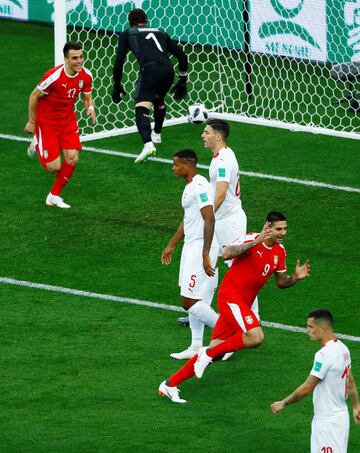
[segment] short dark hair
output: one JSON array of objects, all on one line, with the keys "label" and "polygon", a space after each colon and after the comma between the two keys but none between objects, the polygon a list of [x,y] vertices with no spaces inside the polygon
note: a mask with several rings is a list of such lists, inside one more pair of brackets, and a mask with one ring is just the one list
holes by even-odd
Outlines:
[{"label": "short dark hair", "polygon": [[230,132],[230,128],[229,124],[225,121],[220,119],[212,118],[214,119],[210,119],[207,121],[207,125],[208,125],[214,129],[214,130],[222,135],[225,141],[228,137]]},{"label": "short dark hair", "polygon": [[308,318],[314,318],[317,322],[318,320],[325,321],[329,326],[333,327],[334,321],[334,319],[330,311],[326,309],[317,309],[308,314]]},{"label": "short dark hair", "polygon": [[144,10],[139,8],[134,8],[136,9],[132,9],[128,15],[128,19],[131,26],[135,26],[141,23],[147,23],[147,16]]},{"label": "short dark hair", "polygon": [[279,221],[287,221],[287,220],[284,214],[283,214],[279,212],[273,211],[269,213],[268,212],[266,219],[267,222],[273,223]]},{"label": "short dark hair", "polygon": [[69,51],[72,50],[82,50],[82,44],[78,42],[70,41],[66,43],[63,49],[63,51],[64,57],[68,57]]},{"label": "short dark hair", "polygon": [[175,157],[191,162],[195,167],[198,161],[197,154],[191,149],[184,149],[175,153],[174,156]]}]

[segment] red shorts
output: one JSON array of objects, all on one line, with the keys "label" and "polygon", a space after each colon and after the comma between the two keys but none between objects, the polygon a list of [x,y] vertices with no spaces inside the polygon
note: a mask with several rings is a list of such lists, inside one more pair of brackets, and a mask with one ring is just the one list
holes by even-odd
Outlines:
[{"label": "red shorts", "polygon": [[41,163],[46,169],[46,164],[52,162],[60,156],[60,150],[65,149],[74,150],[81,150],[82,146],[81,145],[78,125],[76,119],[72,119],[64,124],[58,124],[42,122],[37,122],[35,128],[35,135],[37,140],[36,149]]},{"label": "red shorts", "polygon": [[211,336],[211,340],[216,338],[224,340],[239,332],[245,333],[250,330],[261,326],[260,325],[259,321],[254,313],[246,303],[239,299],[218,298],[218,303],[219,317]]}]

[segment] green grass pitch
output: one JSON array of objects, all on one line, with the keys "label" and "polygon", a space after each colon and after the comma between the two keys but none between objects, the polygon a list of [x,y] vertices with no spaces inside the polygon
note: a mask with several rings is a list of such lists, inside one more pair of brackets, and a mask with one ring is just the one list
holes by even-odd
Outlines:
[{"label": "green grass pitch", "polygon": [[[265,328],[265,344],[258,349],[239,352],[233,360],[210,367],[202,380],[188,380],[182,387],[182,396],[189,401],[187,405],[178,406],[156,395],[159,383],[176,370],[179,364],[169,359],[169,354],[188,346],[189,330],[177,326],[175,312],[0,283],[1,349],[0,452],[91,452],[218,453],[239,452],[300,453],[308,451],[312,408],[311,397],[288,408],[276,418],[269,410],[270,402],[285,396],[308,376],[317,347],[304,334]],[[26,143],[0,138],[0,258],[0,277],[4,277],[180,306],[177,282],[180,247],[176,252],[173,264],[165,269],[160,265],[160,255],[181,219],[180,199],[184,181],[176,180],[168,163],[152,162],[137,166],[129,159],[83,151],[74,177],[64,192],[64,197],[73,207],[67,211],[45,207],[45,198],[54,177],[44,172],[37,160],[30,160],[25,153]],[[328,307],[335,315],[337,332],[359,337],[359,193],[334,190],[247,176],[241,176],[242,199],[248,216],[249,230],[258,231],[268,210],[282,210],[289,218],[289,232],[285,242],[288,268],[292,270],[297,259],[311,258],[312,277],[287,290],[279,291],[271,279],[259,296],[263,320],[304,327],[306,314],[314,308]],[[242,170],[353,187],[360,187],[359,145],[353,141],[233,123],[229,144],[236,150]],[[28,96],[44,71],[52,66],[52,29],[42,26],[0,21],[2,114],[0,133],[24,137]],[[202,128],[188,124],[165,129],[157,156],[170,159],[174,152],[184,147],[194,147],[203,165],[210,162],[209,152],[203,149],[199,138]],[[138,154],[141,146],[139,138],[134,134],[93,142],[87,145]],[[360,386],[360,342],[345,341],[352,353],[354,374]],[[349,453],[356,453],[360,448],[360,428],[351,422]]]}]

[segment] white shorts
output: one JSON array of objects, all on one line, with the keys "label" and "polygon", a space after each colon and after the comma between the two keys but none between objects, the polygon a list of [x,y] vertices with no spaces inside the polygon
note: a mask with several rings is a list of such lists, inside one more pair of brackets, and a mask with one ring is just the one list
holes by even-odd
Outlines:
[{"label": "white shorts", "polygon": [[[182,250],[179,275],[179,283],[181,296],[197,300],[201,300],[207,292],[209,286],[213,286],[214,277],[209,277],[205,272],[203,268],[203,258],[202,256],[203,246],[202,242],[198,243],[185,243]],[[218,248],[217,246],[210,248],[210,257],[212,265],[215,266],[217,258]]]},{"label": "white shorts", "polygon": [[347,410],[338,415],[327,418],[319,418],[314,416],[311,427],[311,453],[346,453],[347,449],[349,433],[349,415]]}]

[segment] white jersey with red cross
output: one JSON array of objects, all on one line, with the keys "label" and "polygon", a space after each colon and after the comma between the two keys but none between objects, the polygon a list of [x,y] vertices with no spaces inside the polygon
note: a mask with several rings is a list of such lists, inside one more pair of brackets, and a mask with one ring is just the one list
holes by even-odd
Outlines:
[{"label": "white jersey with red cross", "polygon": [[224,147],[219,152],[214,155],[209,168],[209,174],[213,195],[215,198],[216,188],[216,184],[219,182],[225,182],[229,183],[225,199],[215,214],[215,219],[221,219],[226,217],[237,211],[242,209],[242,206],[240,198],[240,185],[239,166],[234,152],[228,147]]},{"label": "white jersey with red cross", "polygon": [[314,415],[318,417],[330,417],[347,410],[347,406],[346,402],[347,396],[349,372],[351,365],[351,359],[349,350],[340,340],[336,339],[327,342],[315,355],[313,367],[310,374],[322,380],[315,388],[313,395]]},{"label": "white jersey with red cross", "polygon": [[37,111],[37,121],[44,123],[67,123],[69,119],[73,119],[75,115],[74,105],[77,97],[80,92],[87,94],[92,93],[92,82],[93,78],[90,71],[83,67],[81,71],[73,76],[66,74],[64,63],[47,71],[38,85],[37,88],[47,95],[42,97],[39,100]]}]

